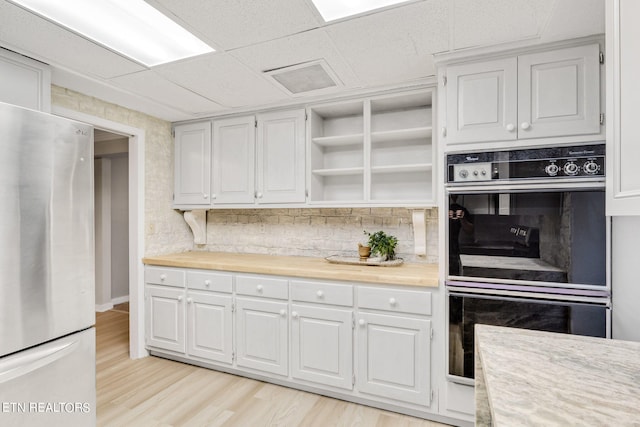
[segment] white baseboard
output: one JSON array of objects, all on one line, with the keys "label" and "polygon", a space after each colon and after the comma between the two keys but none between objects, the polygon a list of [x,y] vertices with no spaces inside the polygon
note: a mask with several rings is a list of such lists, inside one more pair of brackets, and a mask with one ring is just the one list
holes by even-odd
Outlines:
[{"label": "white baseboard", "polygon": [[129,302],[129,295],[125,295],[120,297],[112,298],[111,302],[115,307],[115,305],[127,302]]},{"label": "white baseboard", "polygon": [[104,312],[113,309],[114,305],[111,303],[108,303],[104,304],[96,304],[95,309],[96,312]]}]

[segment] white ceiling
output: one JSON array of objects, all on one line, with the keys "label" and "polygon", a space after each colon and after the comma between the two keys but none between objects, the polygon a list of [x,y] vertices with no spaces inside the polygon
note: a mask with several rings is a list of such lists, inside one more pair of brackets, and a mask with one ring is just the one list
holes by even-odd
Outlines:
[{"label": "white ceiling", "polygon": [[310,99],[290,94],[280,87],[263,71],[323,59],[341,82],[334,95],[423,81],[435,74],[433,54],[475,47],[527,40],[536,43],[604,33],[604,0],[417,0],[351,19],[325,24],[309,0],[145,0],[217,49],[214,53],[151,68],[147,68],[59,27],[4,0],[0,0],[0,46],[52,65],[52,83],[170,121],[176,121],[300,102]]}]

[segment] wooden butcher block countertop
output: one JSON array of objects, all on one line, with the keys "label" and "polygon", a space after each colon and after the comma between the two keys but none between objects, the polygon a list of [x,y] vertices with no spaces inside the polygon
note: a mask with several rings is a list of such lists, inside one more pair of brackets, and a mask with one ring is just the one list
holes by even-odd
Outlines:
[{"label": "wooden butcher block countertop", "polygon": [[184,252],[143,258],[143,264],[172,267],[205,269],[308,278],[371,283],[403,285],[425,287],[438,287],[438,266],[434,264],[406,263],[393,267],[348,265],[330,263],[322,258],[291,256],[280,256],[256,254],[244,254],[213,252]]}]

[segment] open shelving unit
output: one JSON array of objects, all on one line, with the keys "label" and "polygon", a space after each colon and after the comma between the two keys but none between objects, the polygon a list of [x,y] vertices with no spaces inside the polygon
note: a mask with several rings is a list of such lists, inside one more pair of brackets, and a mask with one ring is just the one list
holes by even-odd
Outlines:
[{"label": "open shelving unit", "polygon": [[433,121],[433,89],[415,91],[389,94],[336,104],[327,104],[309,107],[308,111],[310,118],[309,124],[310,204],[337,204],[350,202],[359,204],[382,205],[434,206],[432,125]]},{"label": "open shelving unit", "polygon": [[361,100],[343,103],[316,107],[310,109],[310,190],[310,202],[356,202],[362,200],[364,195],[364,104]]}]

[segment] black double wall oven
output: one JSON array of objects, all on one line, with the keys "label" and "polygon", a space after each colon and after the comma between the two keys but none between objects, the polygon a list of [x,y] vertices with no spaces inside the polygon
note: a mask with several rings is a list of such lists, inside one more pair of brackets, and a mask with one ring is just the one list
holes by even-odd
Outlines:
[{"label": "black double wall oven", "polygon": [[605,213],[605,144],[565,147],[524,149],[478,153],[448,154],[447,159],[446,195],[448,202],[448,251],[446,288],[449,331],[448,342],[448,373],[451,380],[471,384],[474,376],[474,326],[478,323],[600,337],[610,337],[610,284],[608,278],[608,261],[610,226]]}]

